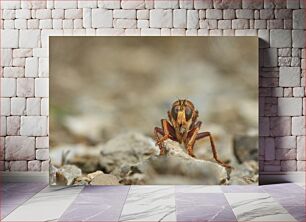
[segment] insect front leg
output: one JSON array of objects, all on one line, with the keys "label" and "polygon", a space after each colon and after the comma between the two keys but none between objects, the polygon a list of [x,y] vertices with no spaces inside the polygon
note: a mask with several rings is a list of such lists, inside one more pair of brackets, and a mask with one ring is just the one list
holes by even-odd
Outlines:
[{"label": "insect front leg", "polygon": [[196,140],[197,140],[207,137],[209,137],[212,150],[214,159],[221,165],[227,168],[232,168],[232,167],[220,160],[218,157],[216,149],[214,142],[213,137],[212,137],[210,132],[203,132],[198,134],[197,133]]},{"label": "insect front leg", "polygon": [[193,150],[196,139],[202,123],[200,121],[196,123],[192,129],[188,132],[187,137],[185,143],[185,145],[187,149],[189,155],[193,157],[194,157]]},{"label": "insect front leg", "polygon": [[[156,146],[157,144],[160,148],[160,152],[162,156],[164,153],[164,149],[163,142],[168,139],[173,139],[171,140],[177,141],[175,137],[174,130],[170,123],[165,119],[162,119],[161,121],[162,125],[162,129],[157,127],[155,127],[154,134],[155,132],[156,142]],[[163,136],[161,138],[157,135],[159,134]]]},{"label": "insect front leg", "polygon": [[162,124],[163,136],[162,138],[158,138],[160,139],[155,143],[158,145],[159,145],[165,141],[166,140],[170,138],[169,127],[170,124],[169,123],[166,119],[162,119],[161,122]]},{"label": "insect front leg", "polygon": [[[158,142],[160,139],[158,135],[159,134],[163,136],[164,136],[164,132],[163,129],[159,128],[160,127],[155,127],[154,132],[156,142]],[[163,144],[159,144],[160,151],[160,155],[164,155],[165,151]]]}]

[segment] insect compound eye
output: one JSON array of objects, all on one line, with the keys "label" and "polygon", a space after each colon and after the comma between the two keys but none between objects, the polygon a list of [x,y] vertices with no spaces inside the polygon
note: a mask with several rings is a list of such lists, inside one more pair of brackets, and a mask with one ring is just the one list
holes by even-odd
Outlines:
[{"label": "insect compound eye", "polygon": [[192,116],[192,112],[191,108],[187,106],[185,109],[185,115],[186,121],[190,120]]},{"label": "insect compound eye", "polygon": [[174,106],[171,111],[171,115],[172,115],[174,119],[177,119],[178,114],[179,110],[179,106]]}]

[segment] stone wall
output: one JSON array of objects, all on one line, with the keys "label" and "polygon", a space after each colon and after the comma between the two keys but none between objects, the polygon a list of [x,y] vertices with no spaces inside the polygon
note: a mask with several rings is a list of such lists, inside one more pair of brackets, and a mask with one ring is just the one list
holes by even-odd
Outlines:
[{"label": "stone wall", "polygon": [[176,36],[258,36],[260,40],[260,150],[260,171],[305,171],[305,84],[304,15],[304,0],[298,0],[154,0],[119,0],[79,1],[73,0],[57,1],[25,1],[11,0],[1,2],[1,133],[0,166],[1,170],[20,171],[43,171],[48,170],[48,63],[48,36],[55,35],[95,35]]}]

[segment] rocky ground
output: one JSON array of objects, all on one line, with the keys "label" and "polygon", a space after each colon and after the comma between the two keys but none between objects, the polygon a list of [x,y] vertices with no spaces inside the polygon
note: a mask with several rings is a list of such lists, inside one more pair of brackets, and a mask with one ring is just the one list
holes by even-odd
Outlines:
[{"label": "rocky ground", "polygon": [[[221,166],[212,160],[200,158],[205,152],[201,149],[197,149],[196,158],[189,156],[181,145],[168,139],[165,143],[166,154],[162,156],[159,155],[159,149],[151,138],[138,133],[125,133],[117,136],[106,143],[93,146],[80,145],[76,146],[71,145],[67,146],[58,147],[51,150],[51,154],[52,166],[50,170],[50,182],[54,185],[104,185],[155,184],[205,184],[209,185],[216,184],[252,184],[258,182],[258,164],[254,155],[257,150],[256,143],[252,137],[244,138],[236,138],[234,145],[235,158],[230,160],[223,159],[235,168],[233,169],[227,169]],[[247,149],[246,145],[250,146],[254,142],[253,149]],[[225,155],[219,155],[223,158]]]}]

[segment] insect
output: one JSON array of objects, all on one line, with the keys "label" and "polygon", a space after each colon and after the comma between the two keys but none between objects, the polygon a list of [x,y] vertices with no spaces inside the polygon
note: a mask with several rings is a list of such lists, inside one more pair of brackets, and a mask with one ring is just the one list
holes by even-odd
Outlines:
[{"label": "insect", "polygon": [[209,137],[214,159],[221,165],[227,168],[233,168],[219,159],[217,153],[213,138],[210,132],[199,132],[202,122],[197,120],[199,116],[198,112],[195,108],[192,102],[188,100],[181,100],[179,99],[173,103],[170,111],[168,111],[168,116],[169,120],[165,119],[160,120],[163,128],[155,127],[154,132],[156,139],[156,145],[158,145],[160,149],[160,155],[164,155],[165,151],[163,142],[168,139],[175,141],[181,144],[183,143],[188,152],[189,156],[195,157],[193,153],[193,148],[196,141],[203,138]]}]

